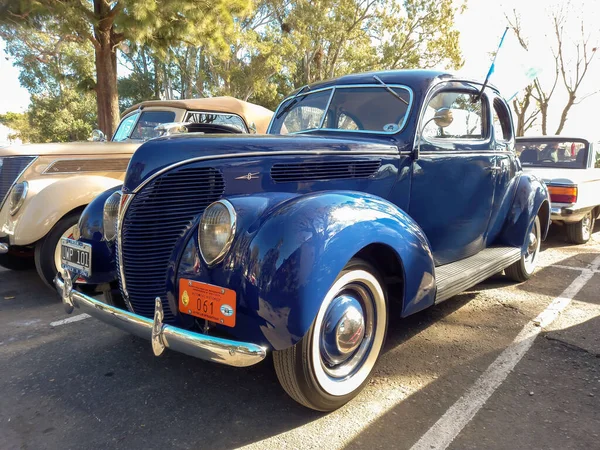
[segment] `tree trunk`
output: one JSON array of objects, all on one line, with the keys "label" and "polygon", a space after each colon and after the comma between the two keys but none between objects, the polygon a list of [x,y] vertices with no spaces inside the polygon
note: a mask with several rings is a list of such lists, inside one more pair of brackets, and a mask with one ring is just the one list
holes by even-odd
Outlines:
[{"label": "tree trunk", "polygon": [[107,137],[112,136],[119,122],[119,112],[117,82],[117,70],[116,49],[117,41],[113,27],[113,21],[110,17],[111,10],[109,4],[102,0],[94,0],[94,11],[97,18],[100,19],[94,27],[95,47],[95,63],[97,80],[96,87],[99,128],[104,132]]},{"label": "tree trunk", "polygon": [[563,109],[559,125],[555,133],[556,135],[560,135],[563,129],[566,122],[568,113],[572,106],[574,105],[576,97],[574,92],[569,92],[569,97],[567,103]]}]

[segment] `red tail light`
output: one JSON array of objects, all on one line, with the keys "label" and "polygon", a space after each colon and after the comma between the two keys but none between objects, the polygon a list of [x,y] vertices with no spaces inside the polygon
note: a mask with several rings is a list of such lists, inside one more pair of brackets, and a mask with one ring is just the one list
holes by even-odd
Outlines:
[{"label": "red tail light", "polygon": [[577,199],[577,187],[566,187],[552,186],[548,186],[549,191],[552,204],[553,203],[576,203]]}]

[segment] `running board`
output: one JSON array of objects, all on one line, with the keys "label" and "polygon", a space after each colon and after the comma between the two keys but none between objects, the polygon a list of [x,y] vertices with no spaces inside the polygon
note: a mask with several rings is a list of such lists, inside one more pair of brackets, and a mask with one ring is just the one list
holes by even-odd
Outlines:
[{"label": "running board", "polygon": [[481,251],[475,255],[452,263],[441,266],[435,268],[437,291],[435,303],[439,303],[456,295],[481,282],[493,275],[501,271],[513,263],[519,261],[521,254],[521,249],[512,247],[492,247]]}]

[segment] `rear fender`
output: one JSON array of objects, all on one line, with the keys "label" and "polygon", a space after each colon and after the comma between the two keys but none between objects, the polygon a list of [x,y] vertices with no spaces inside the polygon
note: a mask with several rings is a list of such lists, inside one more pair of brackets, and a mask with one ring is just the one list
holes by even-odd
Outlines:
[{"label": "rear fender", "polygon": [[507,217],[499,239],[502,244],[515,247],[521,247],[523,254],[526,250],[527,242],[525,238],[535,219],[539,215],[540,219],[542,239],[546,238],[550,223],[550,206],[549,194],[546,186],[541,180],[530,174],[522,174],[519,180],[512,206]]},{"label": "rear fender", "polygon": [[299,196],[286,201],[262,216],[249,233],[237,240],[230,253],[239,257],[239,261],[224,261],[232,266],[242,265],[244,274],[240,288],[244,294],[247,312],[260,316],[254,320],[261,324],[261,332],[271,346],[278,350],[286,348],[298,342],[310,328],[327,292],[340,272],[352,257],[371,244],[383,244],[395,252],[403,267],[403,302],[402,315],[408,315],[433,304],[435,294],[434,265],[428,242],[421,230],[409,216],[392,204],[378,197],[350,191],[329,191]]}]

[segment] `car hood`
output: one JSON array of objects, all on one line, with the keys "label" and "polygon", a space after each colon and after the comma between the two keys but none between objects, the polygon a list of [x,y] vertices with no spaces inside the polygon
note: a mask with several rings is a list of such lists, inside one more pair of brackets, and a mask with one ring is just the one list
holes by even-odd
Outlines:
[{"label": "car hood", "polygon": [[272,155],[291,154],[300,156],[304,153],[346,155],[372,153],[385,153],[398,154],[398,146],[385,143],[385,141],[359,137],[355,139],[335,136],[328,137],[304,134],[300,135],[250,135],[246,134],[234,135],[207,135],[201,136],[190,134],[153,139],[146,142],[134,155],[129,165],[124,184],[123,192],[133,192],[148,179],[174,165],[180,165],[201,159],[263,159]]},{"label": "car hood", "polygon": [[600,178],[600,170],[596,169],[581,169],[557,168],[523,167],[523,169],[526,173],[530,173],[543,180],[547,184],[576,184]]},{"label": "car hood", "polygon": [[0,147],[0,157],[11,156],[33,156],[56,155],[79,155],[83,156],[94,155],[133,154],[142,143],[138,142],[84,142],[56,143],[29,144]]}]

